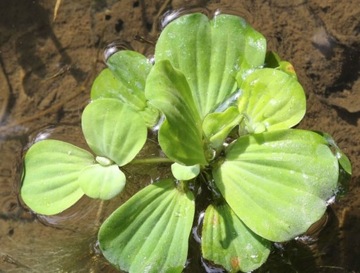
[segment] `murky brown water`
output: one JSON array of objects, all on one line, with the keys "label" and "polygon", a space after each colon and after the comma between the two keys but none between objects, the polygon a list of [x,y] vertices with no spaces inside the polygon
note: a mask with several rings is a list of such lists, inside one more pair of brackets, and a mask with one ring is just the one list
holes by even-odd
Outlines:
[{"label": "murky brown water", "polygon": [[[357,197],[360,192],[359,182],[360,124],[360,0],[337,1],[307,0],[286,1],[282,0],[265,0],[243,1],[218,0],[176,1],[95,0],[62,1],[55,22],[53,16],[56,1],[2,0],[0,4],[0,153],[2,157],[0,164],[0,272],[115,272],[101,256],[96,247],[96,235],[98,227],[107,215],[127,198],[128,194],[140,188],[162,170],[150,168],[136,175],[134,170],[128,170],[131,177],[125,194],[110,202],[102,202],[84,199],[75,207],[56,217],[40,218],[27,211],[18,200],[22,151],[37,137],[50,137],[67,141],[79,145],[84,145],[79,125],[82,110],[89,100],[89,92],[92,81],[98,72],[103,68],[102,53],[104,46],[118,39],[126,46],[150,55],[153,49],[152,42],[156,40],[160,15],[169,10],[195,6],[206,7],[211,13],[217,9],[242,16],[268,38],[268,47],[293,64],[308,95],[308,112],[300,127],[328,132],[351,159],[354,173],[349,193],[329,210],[329,220],[316,243],[309,245],[296,241],[275,248],[267,264],[256,272],[360,272],[360,202]],[[187,272],[206,272],[198,255],[198,247],[192,238]]]}]

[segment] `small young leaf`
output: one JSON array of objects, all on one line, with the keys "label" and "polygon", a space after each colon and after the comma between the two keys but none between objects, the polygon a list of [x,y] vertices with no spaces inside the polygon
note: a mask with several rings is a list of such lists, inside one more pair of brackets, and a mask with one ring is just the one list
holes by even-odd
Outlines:
[{"label": "small young leaf", "polygon": [[203,256],[204,258],[222,266],[229,272],[237,272],[240,270],[243,272],[249,272],[261,266],[267,259],[270,253],[271,243],[263,238],[261,238],[244,225],[242,221],[238,218],[227,204],[223,204],[218,206],[210,205],[206,210],[203,224],[201,245]]},{"label": "small young leaf", "polygon": [[108,200],[114,197],[122,191],[125,185],[126,179],[124,174],[117,165],[103,166],[99,164],[94,164],[84,168],[79,175],[79,185],[86,195],[92,198],[96,198],[104,200]]},{"label": "small young leaf", "polygon": [[245,130],[250,133],[260,133],[264,131],[269,131],[281,129],[288,129],[300,122],[304,115],[306,110],[306,101],[305,94],[302,87],[296,79],[282,71],[268,68],[256,70],[245,79],[240,86],[241,94],[239,98],[239,112],[245,115],[244,124]]},{"label": "small young leaf", "polygon": [[130,273],[147,272],[149,273],[182,272],[184,266],[186,261],[188,249],[188,239],[191,230],[194,214],[194,198],[191,192],[184,193],[176,188],[174,181],[170,180],[163,180],[148,186],[136,194],[114,212],[110,216],[102,225],[99,231],[98,238],[102,252],[106,259],[118,268],[126,271]]},{"label": "small young leaf", "polygon": [[203,147],[201,120],[195,105],[187,82],[184,76],[179,70],[175,70],[168,61],[160,61],[155,64],[147,79],[146,88],[146,94],[150,104],[154,106],[164,114],[166,118],[159,131],[159,144],[166,155],[171,159],[182,164],[186,165],[205,164],[206,162]]},{"label": "small young leaf", "polygon": [[123,166],[132,160],[142,148],[146,140],[147,134],[147,129],[142,117],[129,106],[116,99],[98,99],[87,105],[82,114],[82,127],[85,138],[88,144],[97,156],[103,156],[110,159],[120,166]]},{"label": "small young leaf", "polygon": [[186,181],[194,178],[200,173],[200,167],[199,165],[185,166],[178,163],[173,163],[171,166],[171,170],[174,177],[178,180]]},{"label": "small young leaf", "polygon": [[237,74],[239,78],[244,77],[253,69],[263,65],[266,51],[266,40],[261,34],[257,32],[241,18],[237,16],[227,15],[223,14],[217,15],[210,21],[204,14],[195,13],[188,15],[184,15],[167,25],[161,34],[157,42],[155,50],[155,58],[156,62],[163,60],[169,60],[174,68],[181,70],[189,84],[194,101],[197,108],[202,119],[216,108],[228,98],[232,93],[236,91],[236,83],[235,78]]},{"label": "small young leaf", "polygon": [[244,136],[235,141],[226,152],[225,161],[213,170],[214,180],[221,193],[236,215],[255,233],[271,241],[284,241],[289,240],[305,232],[311,224],[318,220],[324,213],[329,199],[336,194],[339,168],[336,157],[332,153],[323,137],[314,132],[289,129]]},{"label": "small young leaf", "polygon": [[243,117],[239,113],[238,108],[231,106],[223,112],[216,112],[208,114],[205,118],[203,122],[203,130],[205,135],[210,142],[211,147],[215,149],[219,148],[223,145],[224,141],[233,128],[239,124]]},{"label": "small young leaf", "polygon": [[24,202],[35,212],[46,215],[51,215],[59,213],[70,207],[78,201],[84,194],[78,182],[78,177],[82,169],[94,163],[94,158],[92,154],[71,144],[65,142],[54,140],[44,140],[34,144],[27,152],[25,156],[24,164],[23,183],[21,189],[21,196]]}]

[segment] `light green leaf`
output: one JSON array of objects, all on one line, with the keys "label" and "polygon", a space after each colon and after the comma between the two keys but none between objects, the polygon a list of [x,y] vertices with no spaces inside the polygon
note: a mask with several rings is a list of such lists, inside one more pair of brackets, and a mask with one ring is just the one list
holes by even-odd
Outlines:
[{"label": "light green leaf", "polygon": [[216,184],[224,198],[239,218],[255,233],[271,241],[287,241],[305,232],[310,226],[322,216],[326,209],[328,200],[336,194],[339,168],[336,157],[332,153],[323,137],[314,132],[289,129],[244,136],[235,141],[226,152],[225,160],[213,170],[213,174]]},{"label": "light green leaf", "polygon": [[148,77],[146,85],[146,94],[150,104],[154,106],[164,114],[166,118],[159,131],[159,144],[166,155],[171,159],[185,165],[206,164],[206,161],[203,149],[202,130],[200,117],[197,111],[187,82],[184,76],[179,70],[175,70],[168,61],[162,61],[156,63]]},{"label": "light green leaf", "polygon": [[158,118],[159,113],[154,109],[148,106],[145,96],[145,82],[152,65],[146,57],[135,51],[124,50],[114,53],[107,61],[108,68],[104,69],[96,78],[91,89],[91,99],[108,98],[118,99],[130,106],[142,115],[148,127],[153,127]]},{"label": "light green leaf", "polygon": [[99,164],[95,164],[86,167],[82,170],[79,176],[79,184],[82,189],[86,195],[92,198],[96,198],[104,200],[108,200],[114,197],[122,191],[125,185],[126,179],[124,174],[117,165],[103,166]]},{"label": "light green leaf", "polygon": [[270,253],[271,243],[263,238],[261,238],[244,225],[242,221],[238,218],[227,204],[217,206],[211,205],[206,209],[203,223],[201,244],[203,256],[204,258],[224,267],[229,272],[237,272],[240,270],[243,272],[249,272],[258,268],[266,261]]},{"label": "light green leaf", "polygon": [[103,254],[107,260],[117,267],[130,273],[146,272],[150,273],[177,272],[181,273],[186,261],[188,249],[188,239],[191,230],[194,214],[194,198],[191,192],[184,193],[176,188],[173,180],[163,180],[148,186],[136,194],[114,212],[101,226],[98,237],[101,249]]},{"label": "light green leaf", "polygon": [[200,173],[200,167],[199,165],[185,166],[177,163],[173,163],[171,166],[171,170],[174,177],[178,180],[186,181],[194,178]]},{"label": "light green leaf", "polygon": [[123,166],[132,160],[142,148],[146,140],[147,134],[147,129],[142,117],[129,106],[116,99],[100,99],[92,102],[84,109],[82,116],[82,127],[85,138],[88,144],[97,156],[103,156],[110,159],[120,166]]},{"label": "light green leaf", "polygon": [[78,177],[82,169],[94,163],[94,158],[92,154],[71,144],[65,142],[54,140],[44,140],[34,144],[26,153],[24,161],[24,170],[21,191],[21,196],[24,202],[35,212],[46,215],[51,215],[59,213],[70,207],[78,201],[84,194],[79,185],[78,181]]},{"label": "light green leaf", "polygon": [[237,126],[240,122],[243,117],[239,113],[238,108],[231,106],[223,112],[217,112],[208,114],[205,118],[203,122],[203,130],[205,135],[210,142],[210,146],[215,149],[219,148],[223,145],[224,141],[233,128]]},{"label": "light green leaf", "polygon": [[239,100],[239,112],[245,115],[244,124],[244,129],[250,133],[260,133],[264,131],[269,131],[281,129],[287,129],[297,124],[304,116],[306,109],[306,101],[305,94],[302,87],[296,79],[284,72],[274,69],[267,68],[257,70],[247,77],[240,87],[241,92]]},{"label": "light green leaf", "polygon": [[108,69],[104,69],[94,81],[91,92],[91,99],[106,98],[116,98],[130,105],[137,110],[143,110],[146,106],[146,101],[144,91],[146,78],[152,66],[148,59],[138,52],[127,50],[123,50],[115,53],[110,57],[108,58],[107,63]]},{"label": "light green leaf", "polygon": [[163,60],[169,60],[174,67],[181,70],[184,74],[189,84],[194,101],[202,120],[208,113],[212,112],[222,103],[236,91],[236,75],[241,78],[250,73],[253,69],[263,65],[266,51],[266,40],[261,34],[257,32],[241,18],[236,16],[221,14],[216,16],[210,21],[204,14],[196,13],[195,14],[185,15],[168,24],[162,32],[157,42],[155,50],[155,58],[156,62]]}]

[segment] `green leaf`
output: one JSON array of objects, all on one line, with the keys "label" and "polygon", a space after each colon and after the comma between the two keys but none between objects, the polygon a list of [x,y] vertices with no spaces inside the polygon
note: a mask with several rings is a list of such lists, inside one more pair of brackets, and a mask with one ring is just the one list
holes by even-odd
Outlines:
[{"label": "green leaf", "polygon": [[210,21],[204,14],[196,13],[195,14],[185,15],[168,24],[162,32],[157,42],[155,50],[155,58],[156,62],[163,60],[169,60],[174,68],[180,69],[185,76],[189,84],[194,101],[202,120],[208,113],[212,112],[232,94],[236,91],[236,74],[240,78],[250,73],[253,69],[263,65],[266,51],[266,40],[261,34],[257,32],[241,18],[236,16],[221,14],[216,16]]},{"label": "green leaf", "polygon": [[228,108],[223,112],[217,112],[208,114],[205,118],[203,122],[203,127],[204,133],[207,138],[210,142],[210,146],[215,149],[219,148],[223,145],[224,141],[233,128],[237,126],[240,122],[243,117],[239,113],[238,108],[232,106]]},{"label": "green leaf", "polygon": [[171,170],[174,177],[178,180],[184,181],[192,179],[199,175],[200,171],[200,167],[199,165],[187,166],[182,165],[177,163],[173,163],[171,166]]},{"label": "green leaf", "polygon": [[104,200],[108,200],[114,197],[122,191],[125,185],[126,179],[124,174],[117,165],[103,166],[99,164],[95,164],[86,167],[82,170],[79,176],[79,184],[82,189],[86,195],[92,198],[96,198]]},{"label": "green leaf", "polygon": [[238,218],[227,204],[217,206],[211,205],[206,209],[203,223],[201,244],[203,256],[204,258],[224,267],[229,272],[237,272],[240,270],[243,272],[249,272],[261,266],[267,259],[270,253],[270,242],[258,236],[245,226],[242,221]]},{"label": "green leaf", "polygon": [[90,148],[94,151],[96,155],[105,157],[110,159],[120,166],[123,166],[132,160],[142,148],[146,140],[147,134],[147,129],[142,117],[129,106],[116,99],[100,99],[94,101],[87,105],[82,114],[82,127],[85,138]]},{"label": "green leaf", "polygon": [[143,110],[146,106],[146,101],[144,91],[146,78],[152,66],[147,58],[138,52],[126,50],[115,52],[112,56],[108,58],[107,63],[108,69],[104,69],[94,81],[91,92],[91,99],[106,98],[116,98],[130,105],[137,110]]},{"label": "green leaf", "polygon": [[255,71],[247,77],[240,87],[241,92],[239,100],[239,112],[245,115],[244,124],[244,129],[250,133],[260,133],[264,131],[269,131],[290,128],[300,122],[304,115],[306,110],[306,101],[305,94],[301,85],[291,76],[279,70],[267,68]]},{"label": "green leaf", "polygon": [[78,181],[78,177],[82,169],[94,163],[94,159],[93,155],[86,151],[71,144],[65,142],[54,140],[44,140],[33,144],[25,155],[24,164],[23,183],[21,189],[21,196],[24,202],[35,212],[46,215],[51,215],[59,213],[70,207],[78,201],[84,194],[79,185]]},{"label": "green leaf", "polygon": [[131,273],[146,272],[150,273],[173,272],[182,272],[184,266],[186,261],[188,249],[188,238],[191,230],[194,214],[194,198],[191,192],[184,193],[176,188],[173,180],[163,180],[148,186],[136,194],[114,212],[102,225],[99,231],[98,238],[102,252],[106,259],[118,268]]},{"label": "green leaf", "polygon": [[148,77],[146,85],[146,95],[150,103],[162,112],[166,118],[159,131],[159,144],[166,155],[171,159],[182,164],[187,165],[205,164],[206,161],[203,149],[202,130],[200,117],[197,111],[187,82],[183,74],[178,70],[174,69],[168,61],[161,61],[156,63]]},{"label": "green leaf", "polygon": [[154,109],[148,106],[145,96],[145,82],[152,66],[148,59],[146,57],[135,51],[124,50],[114,53],[107,61],[108,68],[104,69],[96,78],[91,89],[91,99],[108,98],[118,99],[127,104],[142,115],[148,127],[153,127],[158,118],[158,112]]},{"label": "green leaf", "polygon": [[212,171],[216,185],[227,202],[239,218],[255,233],[271,241],[287,241],[303,233],[324,214],[329,199],[334,196],[337,190],[338,173],[339,169],[336,157],[332,153],[323,137],[314,132],[289,129],[244,136],[239,138],[230,146],[226,152],[225,160]]}]

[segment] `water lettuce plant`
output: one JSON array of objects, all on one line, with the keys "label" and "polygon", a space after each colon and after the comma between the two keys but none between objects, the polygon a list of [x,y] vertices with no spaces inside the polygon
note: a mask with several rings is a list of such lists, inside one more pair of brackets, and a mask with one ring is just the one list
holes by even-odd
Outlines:
[{"label": "water lettuce plant", "polygon": [[[127,182],[122,167],[133,163],[167,163],[173,177],[165,177],[151,183],[135,194],[110,215],[101,226],[98,235],[100,248],[105,258],[117,268],[130,272],[181,272],[186,264],[189,238],[194,221],[198,192],[207,188],[210,194],[201,227],[201,251],[204,259],[221,266],[229,272],[251,271],[261,266],[267,259],[273,242],[288,241],[302,234],[323,215],[327,207],[339,190],[340,173],[351,174],[351,163],[327,134],[291,128],[300,122],[306,111],[305,94],[291,64],[282,60],[274,53],[266,53],[266,39],[241,18],[233,15],[219,14],[210,19],[201,12],[182,16],[169,23],[163,30],[156,44],[153,63],[137,52],[126,50],[116,52],[107,59],[107,66],[94,81],[91,92],[91,101],[82,114],[82,130],[91,152],[58,140],[42,140],[30,147],[25,156],[21,198],[36,213],[51,215],[60,213],[74,204],[84,195],[105,200],[111,199],[122,191]],[[137,155],[145,145],[149,129],[155,131],[164,157],[139,159]]]}]

